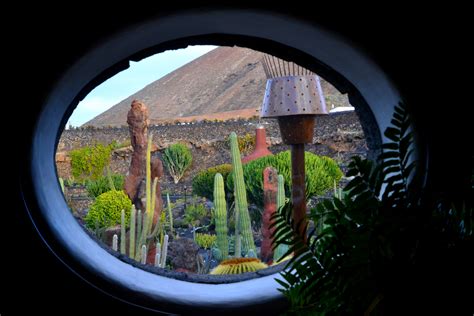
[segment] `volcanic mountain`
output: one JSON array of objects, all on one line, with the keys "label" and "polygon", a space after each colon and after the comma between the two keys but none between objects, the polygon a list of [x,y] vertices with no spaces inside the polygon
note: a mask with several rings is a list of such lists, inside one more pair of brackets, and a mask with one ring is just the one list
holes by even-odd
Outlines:
[{"label": "volcanic mountain", "polygon": [[[263,53],[246,48],[234,47],[218,47],[150,84],[84,124],[94,126],[117,126],[126,125],[126,117],[133,99],[139,100],[147,105],[151,124],[167,121],[185,121],[206,119],[224,119],[240,117],[247,118],[258,114],[258,110],[262,102],[266,83],[266,79],[261,61]],[[322,85],[328,107],[332,104],[339,106],[349,106],[347,98],[339,93],[335,88],[325,81],[321,80]]]}]

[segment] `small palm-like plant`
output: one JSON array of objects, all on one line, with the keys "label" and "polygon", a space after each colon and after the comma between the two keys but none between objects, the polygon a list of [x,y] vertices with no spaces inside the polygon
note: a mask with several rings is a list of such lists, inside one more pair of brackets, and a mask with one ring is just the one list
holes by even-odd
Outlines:
[{"label": "small palm-like plant", "polygon": [[187,169],[191,166],[192,162],[192,156],[191,152],[185,144],[178,143],[172,145],[165,149],[163,156],[163,160],[165,165],[173,179],[175,184],[177,184],[184,174]]}]

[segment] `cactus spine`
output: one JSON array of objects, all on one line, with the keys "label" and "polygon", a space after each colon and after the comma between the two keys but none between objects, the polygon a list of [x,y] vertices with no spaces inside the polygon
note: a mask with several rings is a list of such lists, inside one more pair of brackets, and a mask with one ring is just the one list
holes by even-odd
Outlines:
[{"label": "cactus spine", "polygon": [[220,173],[216,173],[214,181],[214,199],[215,217],[215,221],[217,240],[217,245],[220,252],[220,259],[223,260],[227,259],[229,247],[228,246],[228,239],[227,235],[228,231],[227,222],[227,207],[225,197],[224,184],[222,175]]},{"label": "cactus spine", "polygon": [[[278,181],[277,202],[277,211],[280,212],[281,207],[283,207],[285,203],[285,196],[284,179],[283,175],[278,175]],[[274,250],[273,261],[276,262],[280,260],[281,260],[284,255],[288,252],[289,246],[284,244],[281,244],[277,246],[278,247]]]},{"label": "cactus spine", "polygon": [[135,241],[136,221],[136,210],[134,205],[132,205],[131,213],[130,226],[130,238],[129,257],[131,258],[135,258]]},{"label": "cactus spine", "polygon": [[115,251],[117,251],[118,247],[118,238],[117,234],[114,234],[113,237],[112,245],[112,249]]},{"label": "cactus spine", "polygon": [[246,190],[243,175],[243,171],[236,133],[232,132],[230,135],[230,140],[232,161],[234,177],[235,195],[236,204],[239,211],[239,227],[242,238],[242,247],[244,252],[247,253],[251,249],[256,249],[253,237],[247,201]]}]

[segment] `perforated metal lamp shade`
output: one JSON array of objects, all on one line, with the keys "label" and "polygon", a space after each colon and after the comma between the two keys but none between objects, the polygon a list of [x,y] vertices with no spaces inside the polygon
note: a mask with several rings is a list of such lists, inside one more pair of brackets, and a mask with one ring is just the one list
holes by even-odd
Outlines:
[{"label": "perforated metal lamp shade", "polygon": [[313,138],[314,124],[314,119],[316,115],[324,115],[328,114],[322,95],[319,79],[316,75],[306,75],[302,76],[291,76],[279,77],[268,79],[261,111],[261,118],[277,118],[279,122],[283,142],[287,144],[298,144],[311,143]]}]

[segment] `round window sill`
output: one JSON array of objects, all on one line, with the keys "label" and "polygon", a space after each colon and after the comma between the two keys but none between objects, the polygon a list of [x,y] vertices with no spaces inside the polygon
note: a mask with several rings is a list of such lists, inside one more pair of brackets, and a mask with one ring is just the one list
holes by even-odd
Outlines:
[{"label": "round window sill", "polygon": [[[22,181],[25,190],[33,192],[34,196],[25,196],[28,211],[42,238],[59,258],[80,276],[110,295],[139,306],[158,311],[199,314],[211,311],[215,313],[250,312],[265,308],[265,314],[278,314],[286,305],[286,301],[275,278],[280,278],[281,265],[252,274],[239,276],[241,280],[229,279],[224,282],[220,276],[202,278],[196,275],[179,274],[146,266],[138,268],[139,264],[102,247],[83,230],[68,210],[59,186],[54,161],[57,142],[70,114],[81,99],[99,83],[128,67],[128,60],[138,60],[161,51],[183,47],[187,44],[237,45],[259,50],[281,57],[287,57],[316,72],[348,95],[362,121],[368,143],[376,150],[385,139],[380,132],[389,125],[393,108],[401,99],[394,86],[381,70],[362,53],[334,35],[316,27],[288,17],[265,12],[256,12],[229,10],[186,12],[144,22],[111,37],[79,60],[69,69],[51,90],[38,119],[32,139],[29,172]],[[214,283],[214,277],[221,278],[219,283]]]}]

